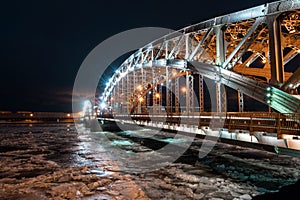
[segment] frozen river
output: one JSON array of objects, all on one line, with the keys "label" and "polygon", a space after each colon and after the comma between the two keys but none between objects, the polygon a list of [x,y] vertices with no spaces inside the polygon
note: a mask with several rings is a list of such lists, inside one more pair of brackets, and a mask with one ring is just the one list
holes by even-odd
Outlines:
[{"label": "frozen river", "polygon": [[[160,132],[154,132],[149,129],[131,130],[119,132],[110,132],[106,131],[92,132],[82,127],[78,133],[73,124],[0,124],[0,199],[118,199],[216,199],[252,199],[264,193],[276,192],[283,186],[294,184],[300,178],[300,158],[274,154],[263,151],[220,143],[216,144],[207,156],[199,158],[199,147],[206,142],[200,139],[195,140],[181,156],[172,162],[169,158],[173,156],[176,152],[161,153],[159,150],[170,144],[175,146],[182,141],[172,137],[172,133]],[[154,137],[138,137],[151,133]]]}]

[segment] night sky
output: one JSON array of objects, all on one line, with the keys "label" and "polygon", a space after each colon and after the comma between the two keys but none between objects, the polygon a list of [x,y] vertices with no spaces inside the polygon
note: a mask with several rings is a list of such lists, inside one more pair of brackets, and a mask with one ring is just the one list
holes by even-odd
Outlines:
[{"label": "night sky", "polygon": [[162,27],[176,30],[211,18],[270,2],[270,0],[245,0],[173,1],[109,1],[91,0],[87,1],[65,0],[26,0],[0,2],[0,22],[1,26],[0,39],[0,64],[1,68],[0,79],[0,110],[8,110],[15,111],[19,110],[36,111],[54,111],[71,112],[72,88],[79,67],[91,50],[104,40],[113,35],[126,30],[141,27]]}]

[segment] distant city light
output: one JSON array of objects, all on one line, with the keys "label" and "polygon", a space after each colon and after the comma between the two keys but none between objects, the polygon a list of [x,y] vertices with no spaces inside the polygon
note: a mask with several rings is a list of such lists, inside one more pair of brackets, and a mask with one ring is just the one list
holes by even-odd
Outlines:
[{"label": "distant city light", "polygon": [[68,113],[67,116],[68,117],[70,117],[72,115]]},{"label": "distant city light", "polygon": [[158,93],[156,93],[155,96],[156,98],[160,98],[160,94]]},{"label": "distant city light", "polygon": [[30,117],[33,117],[33,114],[31,112]]}]

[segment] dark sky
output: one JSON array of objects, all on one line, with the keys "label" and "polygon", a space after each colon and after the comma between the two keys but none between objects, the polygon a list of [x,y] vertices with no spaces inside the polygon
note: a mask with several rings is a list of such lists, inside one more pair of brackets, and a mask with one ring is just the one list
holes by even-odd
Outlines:
[{"label": "dark sky", "polygon": [[1,1],[0,12],[0,64],[1,68],[0,77],[0,110],[58,111],[70,112],[73,83],[80,65],[91,50],[104,40],[113,35],[126,30],[139,27],[161,27],[173,29],[178,29],[218,16],[270,2],[270,0],[228,0],[166,1],[162,0],[158,1],[133,1],[69,0],[25,0]]}]

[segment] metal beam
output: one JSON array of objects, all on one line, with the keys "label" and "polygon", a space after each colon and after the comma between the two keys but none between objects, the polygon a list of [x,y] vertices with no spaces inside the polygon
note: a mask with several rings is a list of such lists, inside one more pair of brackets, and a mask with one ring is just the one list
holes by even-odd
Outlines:
[{"label": "metal beam", "polygon": [[271,84],[274,85],[281,85],[284,81],[284,71],[283,58],[283,54],[281,44],[281,21],[278,17],[278,15],[268,16],[267,21],[269,32],[269,51],[270,55],[271,73]]},{"label": "metal beam", "polygon": [[243,38],[239,43],[237,46],[227,58],[225,62],[222,64],[222,68],[228,68],[228,65],[233,58],[237,53],[243,45],[253,33],[256,29],[259,24],[261,23],[263,18],[260,18],[256,19],[256,20],[252,26]]}]

